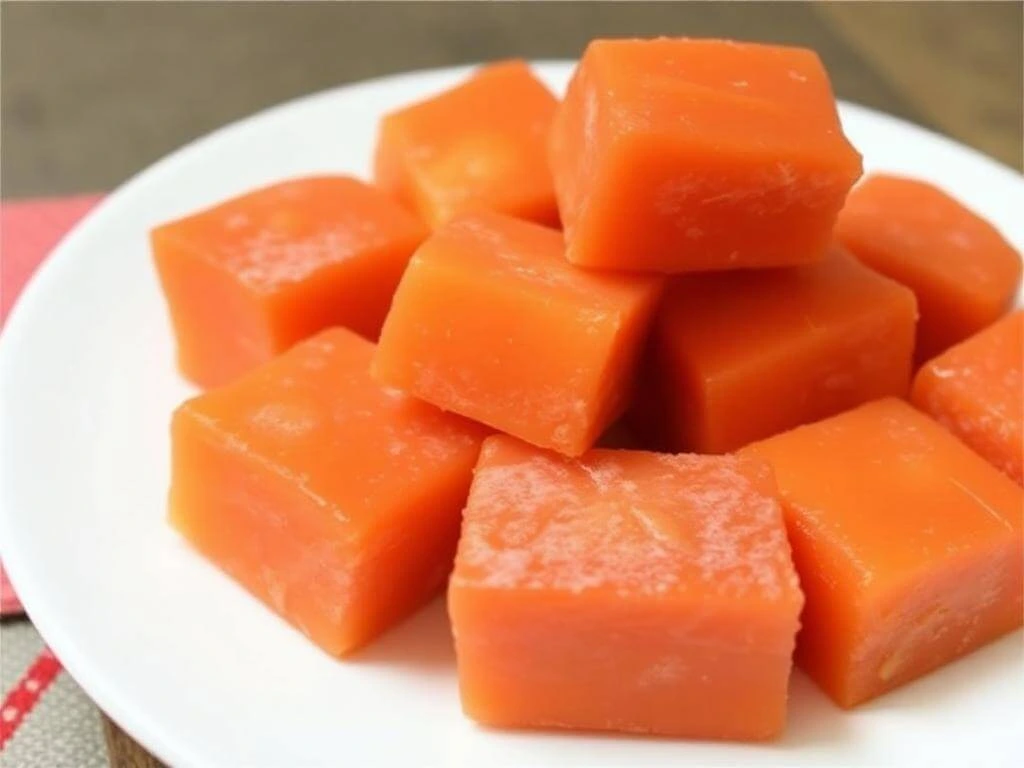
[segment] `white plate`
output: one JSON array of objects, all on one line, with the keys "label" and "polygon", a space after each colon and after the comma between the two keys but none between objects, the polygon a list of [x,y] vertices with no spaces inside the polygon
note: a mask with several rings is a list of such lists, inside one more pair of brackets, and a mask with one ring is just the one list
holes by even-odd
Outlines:
[{"label": "white plate", "polygon": [[[456,82],[465,68],[396,76],[304,98],[222,129],[159,162],[114,193],[65,239],[26,290],[3,333],[0,348],[0,533],[4,562],[37,627],[76,679],[114,719],[159,757],[177,766],[441,765],[474,768],[484,765],[626,766],[710,764],[831,764],[1024,762],[1020,723],[1024,694],[1019,633],[851,714],[836,709],[800,674],[794,679],[790,726],[780,743],[761,746],[554,734],[504,733],[480,729],[461,715],[443,605],[437,601],[347,663],[327,657],[191,551],[164,522],[168,467],[168,416],[192,390],[174,372],[172,338],[147,247],[147,230],[156,223],[283,177],[327,171],[367,174],[376,121],[383,112]],[[1024,183],[1016,173],[951,141],[863,108],[843,105],[843,123],[870,166],[937,181],[992,219],[1019,249],[1024,249]],[[538,65],[545,79],[561,90],[570,68],[564,62]]]}]

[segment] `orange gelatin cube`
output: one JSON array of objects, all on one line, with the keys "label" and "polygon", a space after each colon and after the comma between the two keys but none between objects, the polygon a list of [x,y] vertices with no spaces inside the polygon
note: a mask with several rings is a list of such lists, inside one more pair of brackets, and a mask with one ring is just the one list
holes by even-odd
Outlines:
[{"label": "orange gelatin cube", "polygon": [[661,280],[651,277],[589,273],[572,267],[563,257],[564,245],[559,232],[490,212],[464,216],[437,230],[415,254],[397,291],[382,333],[373,372],[381,382],[398,387],[442,408],[474,419],[535,444],[572,455],[582,454],[623,411],[629,399],[636,360],[659,294]]},{"label": "orange gelatin cube", "polygon": [[784,270],[729,272],[683,276],[670,283],[654,329],[641,390],[633,410],[638,428],[658,443],[675,449],[720,454],[795,426],[829,416],[878,397],[907,394],[910,382],[915,320],[915,300],[910,290],[868,269],[836,247],[821,263]]},{"label": "orange gelatin cube", "polygon": [[372,382],[368,373],[374,345],[345,328],[326,330],[224,387],[187,401],[173,414],[170,522],[203,554],[326,651],[339,656],[363,644],[418,607],[444,585],[455,552],[461,512],[482,438],[479,426]]},{"label": "orange gelatin cube", "polygon": [[1020,484],[1024,485],[1024,357],[1024,311],[1019,310],[950,349],[921,368],[916,376],[912,391],[912,402],[941,423],[988,461]]},{"label": "orange gelatin cube", "polygon": [[861,158],[843,135],[827,75],[816,54],[805,49],[724,41],[662,38],[653,40],[596,40],[587,47],[554,120],[549,145],[549,157],[570,260],[581,266],[666,273],[791,265],[819,260],[826,253],[835,219],[852,184],[861,175]]},{"label": "orange gelatin cube", "polygon": [[756,443],[740,453],[764,458],[773,466],[784,504],[793,556],[806,599],[796,651],[796,660],[840,706],[850,707],[906,683],[1022,625],[1022,489],[985,462],[935,422],[902,401],[891,398],[870,403],[841,415]]},{"label": "orange gelatin cube", "polygon": [[802,601],[771,473],[765,462],[743,458],[661,454],[597,449],[574,461],[500,435],[486,440],[474,476],[448,596],[463,707],[468,716],[493,726],[588,729],[723,739],[766,739],[779,733],[784,726],[791,659]]},{"label": "orange gelatin cube", "polygon": [[559,220],[545,154],[546,137],[557,103],[555,98],[522,61],[508,61],[482,67],[463,83],[433,98],[389,114],[381,121],[375,156],[375,181],[419,212],[424,220],[435,227],[463,212],[489,209],[555,227]]},{"label": "orange gelatin cube", "polygon": [[920,310],[916,360],[922,363],[991,323],[1008,310],[1022,278],[1021,257],[993,226],[936,187],[921,181],[885,175],[872,175],[853,190],[837,222],[836,235],[852,253],[870,267],[910,287],[916,294]]},{"label": "orange gelatin cube", "polygon": [[220,386],[323,328],[338,325],[348,327],[369,338],[376,339],[396,286],[412,253],[427,233],[417,218],[376,189],[349,177],[305,177],[263,188],[153,229],[151,239],[156,265],[169,307],[177,341],[179,370],[202,387]]}]

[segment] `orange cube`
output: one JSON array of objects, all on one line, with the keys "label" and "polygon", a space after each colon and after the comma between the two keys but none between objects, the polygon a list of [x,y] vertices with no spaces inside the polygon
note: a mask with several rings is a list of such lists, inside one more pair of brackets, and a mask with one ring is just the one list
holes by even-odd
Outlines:
[{"label": "orange cube", "polygon": [[342,325],[376,340],[394,291],[411,254],[426,235],[425,227],[411,214],[376,189],[346,176],[303,178],[263,188],[153,229],[151,239],[156,265],[169,307],[177,341],[179,370],[187,377],[204,388],[223,384],[290,347],[294,343],[329,326]]},{"label": "orange cube", "polygon": [[835,219],[852,184],[861,175],[861,158],[843,135],[827,74],[814,51],[796,48],[725,41],[662,38],[653,40],[595,40],[587,47],[554,120],[548,153],[571,262],[588,267],[670,273],[801,264],[819,260],[826,253]]},{"label": "orange cube", "polygon": [[904,684],[1022,625],[1022,515],[1024,492],[933,421],[898,399],[884,399],[752,445],[740,453],[766,459],[773,467],[784,502],[790,542],[806,601],[796,652],[797,661],[839,705],[847,708]]},{"label": "orange cube", "polygon": [[888,395],[906,395],[910,381],[915,319],[915,299],[909,289],[873,272],[837,248],[823,262],[786,270],[691,275],[677,278],[669,285],[654,330],[641,391],[637,397],[633,415],[638,427],[657,443],[674,449],[720,454],[795,426],[829,416],[872,399]]},{"label": "orange cube", "polygon": [[470,717],[493,726],[586,729],[722,739],[767,739],[784,727],[791,658],[803,599],[792,564],[774,481],[766,463],[750,459],[660,454],[597,449],[574,461],[500,435],[486,440],[474,476],[448,596],[463,708]]},{"label": "orange cube", "polygon": [[471,418],[538,445],[572,455],[582,454],[623,411],[630,397],[635,364],[659,294],[660,280],[651,277],[588,273],[572,267],[563,257],[564,247],[560,232],[492,213],[464,216],[437,230],[414,255],[400,285],[383,330],[373,372],[381,382],[403,389],[440,407]]},{"label": "orange cube", "polygon": [[915,378],[912,390],[912,402],[941,423],[993,465],[1015,480],[1020,485],[1024,485],[1024,368],[1024,310],[1018,310],[967,340],[953,347],[921,368]]},{"label": "orange cube", "polygon": [[921,181],[879,174],[870,176],[853,190],[837,222],[836,235],[853,254],[870,267],[908,286],[915,292],[920,310],[916,359],[920,364],[992,323],[1009,308],[1022,279],[1021,257],[993,226],[936,187]]},{"label": "orange cube", "polygon": [[380,124],[374,164],[376,182],[419,212],[433,228],[466,211],[492,210],[556,227],[558,214],[545,156],[546,138],[557,101],[523,61],[507,61],[482,67],[463,83],[439,95],[385,116]]},{"label": "orange cube", "polygon": [[344,654],[359,647],[418,607],[443,585],[450,570],[458,536],[460,516],[483,435],[480,427],[397,392],[379,387],[368,376],[374,344],[343,328],[323,332],[230,384],[185,402],[173,415],[170,521],[199,551],[330,654]]}]

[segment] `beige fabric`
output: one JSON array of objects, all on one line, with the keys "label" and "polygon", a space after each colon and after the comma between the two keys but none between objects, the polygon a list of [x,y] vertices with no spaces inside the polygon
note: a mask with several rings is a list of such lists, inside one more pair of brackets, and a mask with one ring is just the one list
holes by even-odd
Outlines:
[{"label": "beige fabric", "polygon": [[[27,715],[16,732],[0,753],[0,768],[107,768],[108,762],[99,711],[66,671],[62,671]],[[44,647],[43,641],[30,623],[23,619],[9,619],[0,624],[0,687],[3,697],[16,685]]]}]

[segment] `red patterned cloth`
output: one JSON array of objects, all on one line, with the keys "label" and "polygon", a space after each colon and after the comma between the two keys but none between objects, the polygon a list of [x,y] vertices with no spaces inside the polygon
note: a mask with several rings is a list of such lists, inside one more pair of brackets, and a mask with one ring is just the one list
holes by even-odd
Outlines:
[{"label": "red patterned cloth", "polygon": [[83,195],[63,198],[27,200],[0,204],[0,324],[5,319],[16,298],[31,275],[46,256],[57,244],[68,230],[100,201],[100,195]]},{"label": "red patterned cloth", "polygon": [[[24,610],[0,564],[0,616],[6,618],[2,626],[3,663],[0,667],[2,702],[0,706],[0,764],[32,768],[64,765],[80,767],[106,765],[106,759],[98,711],[68,675],[28,622],[14,618]],[[99,195],[83,195],[74,197],[0,203],[0,327],[5,320],[19,293],[34,271],[70,228],[101,200]]]}]

